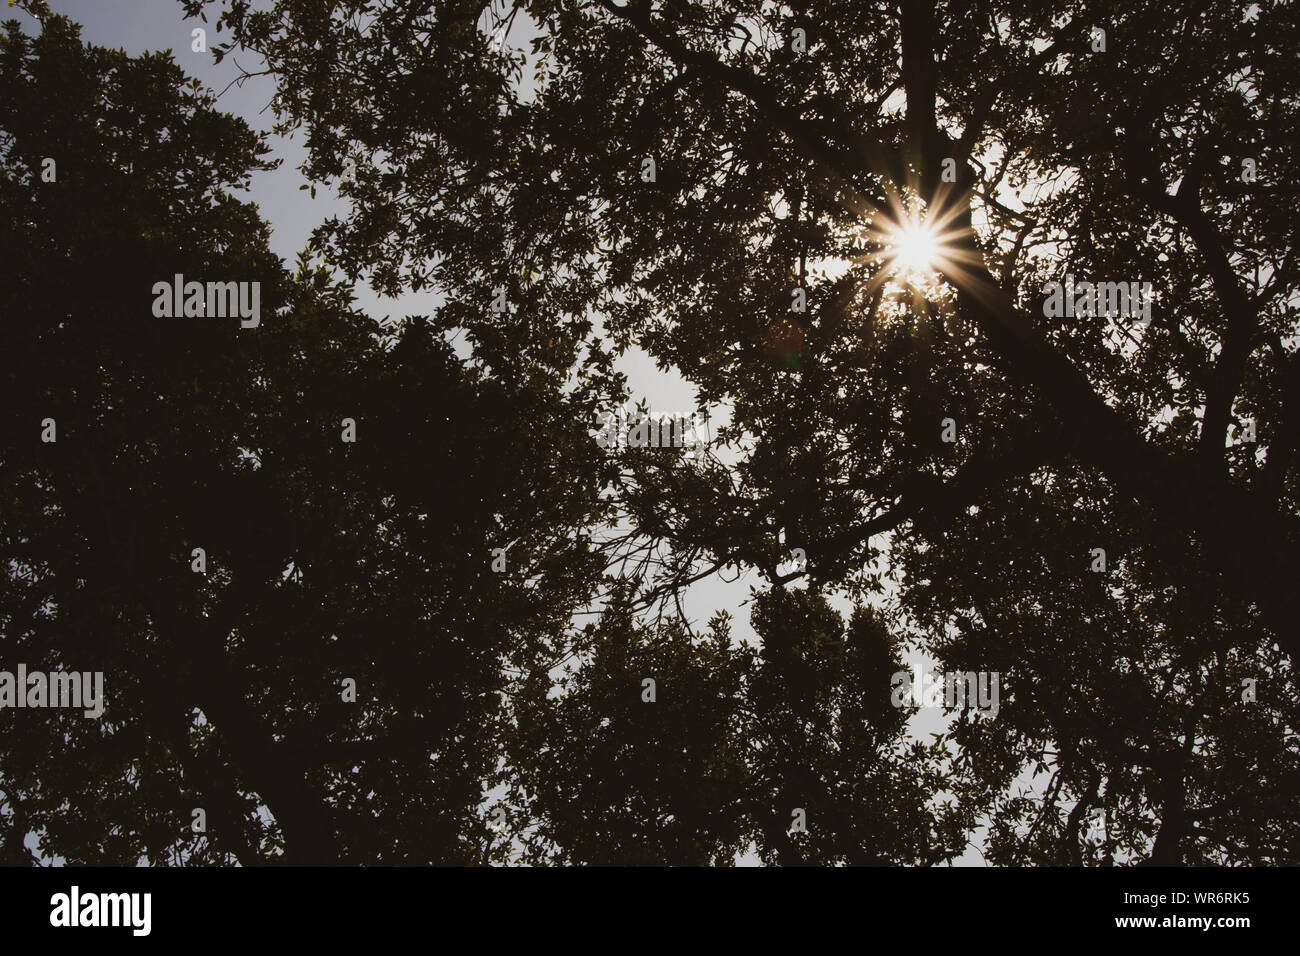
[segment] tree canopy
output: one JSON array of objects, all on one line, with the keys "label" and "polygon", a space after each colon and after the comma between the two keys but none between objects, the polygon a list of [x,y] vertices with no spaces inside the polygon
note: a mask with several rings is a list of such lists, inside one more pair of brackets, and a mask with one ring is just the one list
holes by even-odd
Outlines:
[{"label": "tree canopy", "polygon": [[[5,273],[3,519],[5,661],[106,671],[105,719],[0,714],[0,825],[8,862],[49,854],[79,861],[725,863],[751,848],[768,863],[933,864],[957,859],[973,842],[996,864],[1293,863],[1300,857],[1294,658],[1300,647],[1300,519],[1294,458],[1300,431],[1300,340],[1296,317],[1297,18],[1291,5],[940,2],[425,2],[421,0],[183,0],[233,39],[213,51],[255,50],[275,84],[279,131],[303,131],[309,181],[336,183],[348,209],[322,224],[294,271],[274,259],[257,209],[231,195],[263,162],[265,146],[160,54],[137,58],[82,45],[73,26],[45,11],[37,38],[8,26],[0,53]],[[701,461],[657,448],[601,449],[591,421],[626,397],[615,357],[636,344],[730,414]],[[997,713],[959,712],[929,744],[913,740],[890,684],[910,651],[950,672],[1000,675]],[[150,286],[175,274],[262,282],[263,324],[150,317]],[[724,614],[698,629],[674,602],[693,581],[732,567],[758,572],[747,645]],[[355,309],[353,281],[390,293],[435,290],[437,307],[388,329]],[[201,839],[188,826],[197,805],[214,821]],[[58,181],[41,182],[42,158],[57,158]]]}]

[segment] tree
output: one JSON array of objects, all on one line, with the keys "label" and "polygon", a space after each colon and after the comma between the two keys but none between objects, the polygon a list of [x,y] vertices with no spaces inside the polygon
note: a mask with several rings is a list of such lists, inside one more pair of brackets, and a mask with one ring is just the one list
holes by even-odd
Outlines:
[{"label": "tree", "polygon": [[[417,316],[387,327],[357,312],[347,286],[305,255],[291,272],[267,248],[268,229],[254,207],[231,194],[265,163],[265,144],[161,53],[135,57],[81,43],[76,26],[33,3],[41,24],[35,37],[7,22],[0,54],[4,303],[0,499],[0,631],[6,670],[103,672],[104,715],[96,721],[74,709],[13,710],[0,719],[0,844],[7,864],[56,859],[74,863],[478,863],[498,855],[481,806],[505,733],[505,673],[543,668],[564,649],[572,611],[589,601],[603,566],[584,530],[608,509],[599,496],[599,454],[585,430],[593,408],[610,402],[599,361],[577,382],[540,363],[507,377],[457,355],[440,328]],[[260,324],[247,327],[238,317],[157,315],[153,287],[179,273],[189,280],[260,283]],[[41,181],[42,158],[56,159],[56,180]]]},{"label": "tree", "polygon": [[[732,411],[712,467],[691,471],[673,458],[630,453],[611,482],[647,545],[664,549],[644,596],[668,597],[687,581],[728,564],[757,568],[779,589],[796,578],[859,601],[891,580],[899,626],[946,667],[1000,670],[1015,687],[1003,718],[958,726],[952,786],[971,814],[991,812],[992,856],[1005,861],[1295,861],[1292,663],[1297,653],[1297,440],[1300,373],[1294,306],[1296,79],[1290,61],[1300,27],[1286,2],[1209,10],[1190,2],[1134,10],[1101,3],[837,2],[795,5],[538,0],[517,5],[279,1],[258,12],[245,0],[187,1],[191,13],[214,7],[240,43],[267,57],[283,125],[307,129],[311,178],[333,179],[348,158],[358,171],[342,185],[354,211],[323,226],[316,240],[348,272],[386,288],[435,286],[447,294],[446,321],[474,323],[458,306],[501,283],[551,342],[598,344],[594,316],[619,348],[635,342]],[[1055,310],[1049,282],[1138,283],[1128,310]],[[501,316],[497,332],[474,326],[486,361],[504,369],[515,358],[499,345],[519,324]],[[1080,837],[1083,815],[1101,805],[1118,821],[1100,846]],[[1018,777],[1041,766],[1051,781],[1025,798],[1015,794]],[[808,572],[780,572],[783,547],[807,553]],[[908,269],[909,247],[937,246]],[[1268,690],[1243,701],[1242,681]]]},{"label": "tree", "polygon": [[626,604],[609,609],[578,650],[583,660],[566,675],[556,696],[544,674],[520,698],[520,731],[509,754],[512,803],[528,837],[530,855],[569,862],[632,865],[729,863],[750,847],[765,861],[786,865],[935,863],[960,854],[970,822],[956,806],[930,807],[929,799],[946,781],[942,749],[905,740],[906,713],[878,693],[898,667],[885,622],[863,610],[847,625],[823,598],[803,592],[776,591],[760,596],[754,613],[762,651],[734,643],[726,615],[717,616],[706,634],[694,635],[677,620],[657,629],[637,625]]}]

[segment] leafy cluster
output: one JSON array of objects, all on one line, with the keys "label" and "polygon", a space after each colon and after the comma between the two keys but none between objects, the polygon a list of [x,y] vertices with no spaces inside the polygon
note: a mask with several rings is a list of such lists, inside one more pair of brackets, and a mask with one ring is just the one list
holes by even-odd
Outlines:
[{"label": "leafy cluster", "polygon": [[[213,51],[255,50],[275,80],[279,131],[304,131],[309,181],[334,183],[349,207],[316,230],[312,247],[343,274],[275,261],[256,210],[230,194],[264,163],[264,147],[160,56],[133,58],[81,45],[72,26],[46,12],[37,38],[6,28],[0,101],[5,304],[1,545],[10,586],[0,601],[5,660],[102,667],[116,677],[105,721],[0,722],[0,829],[9,861],[40,853],[75,860],[721,863],[752,848],[769,863],[932,864],[956,859],[974,839],[1001,864],[1294,863],[1300,856],[1295,671],[1300,615],[1300,341],[1296,318],[1297,18],[1291,3],[1112,2],[547,0],[430,3],[419,0],[183,0],[233,39]],[[635,345],[728,416],[702,464],[653,448],[605,455],[587,429],[625,395],[615,356]],[[1002,675],[998,716],[953,715],[930,745],[913,742],[889,686],[905,648],[948,670]],[[265,327],[148,321],[148,288],[175,273],[261,279]],[[670,607],[690,583],[731,566],[766,579],[750,608],[757,645],[740,642],[724,616],[699,635]],[[1122,316],[1048,314],[1045,285],[1067,279],[1151,283],[1157,294],[1147,326]],[[432,313],[386,329],[355,311],[345,283],[364,279],[384,293],[436,290]],[[941,235],[925,287],[893,269],[889,239],[918,209]],[[197,804],[221,818],[208,841],[178,837],[177,818]],[[187,555],[201,544],[215,571],[193,576]],[[357,706],[337,702],[344,677],[364,689]],[[58,156],[58,185],[37,179],[44,156]],[[357,444],[338,442],[340,418],[358,422]],[[38,440],[43,417],[59,422],[57,445]],[[490,571],[492,547],[507,547],[507,573]]]}]

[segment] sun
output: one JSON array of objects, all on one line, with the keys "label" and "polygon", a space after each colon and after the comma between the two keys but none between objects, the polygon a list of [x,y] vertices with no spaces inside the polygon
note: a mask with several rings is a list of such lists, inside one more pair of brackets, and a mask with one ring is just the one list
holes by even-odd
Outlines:
[{"label": "sun", "polygon": [[962,220],[962,203],[948,202],[942,189],[927,203],[913,192],[893,193],[887,197],[887,205],[877,203],[874,212],[868,213],[850,241],[848,257],[825,260],[828,276],[837,279],[858,266],[866,296],[882,296],[910,311],[923,307],[927,302],[937,306],[951,301],[957,291],[954,283],[965,277],[971,266],[979,266],[983,261],[972,241],[974,235],[968,223]]},{"label": "sun", "polygon": [[979,260],[966,247],[972,234],[969,225],[960,221],[962,203],[949,202],[942,188],[927,202],[911,190],[889,196],[887,207],[879,207],[862,229],[864,248],[860,261],[872,268],[871,283],[879,283],[892,293],[903,293],[915,302],[944,300],[951,295],[951,278]]},{"label": "sun", "polygon": [[894,275],[914,285],[924,284],[933,279],[940,250],[939,240],[933,227],[923,222],[914,220],[905,223],[893,230],[887,238],[888,256]]}]

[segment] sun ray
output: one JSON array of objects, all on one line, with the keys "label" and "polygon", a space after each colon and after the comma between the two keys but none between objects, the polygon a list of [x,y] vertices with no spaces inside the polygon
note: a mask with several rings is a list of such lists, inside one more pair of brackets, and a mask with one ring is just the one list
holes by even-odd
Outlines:
[{"label": "sun ray", "polygon": [[959,204],[948,203],[943,193],[936,195],[929,207],[912,191],[905,195],[891,195],[887,212],[879,213],[863,233],[871,250],[857,261],[875,266],[875,275],[871,284],[887,284],[923,299],[943,296],[944,282],[970,259],[960,242],[969,232],[955,224],[962,211]]}]

